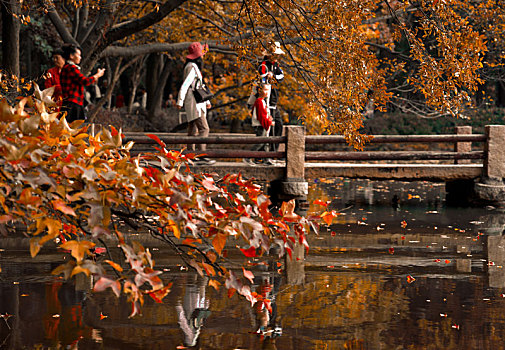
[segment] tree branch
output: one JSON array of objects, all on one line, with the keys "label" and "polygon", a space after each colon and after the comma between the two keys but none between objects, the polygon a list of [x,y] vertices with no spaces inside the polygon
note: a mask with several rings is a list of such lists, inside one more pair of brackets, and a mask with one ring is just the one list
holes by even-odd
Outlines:
[{"label": "tree branch", "polygon": [[189,0],[167,0],[164,4],[146,15],[133,21],[125,23],[108,31],[105,36],[105,44],[107,46],[114,42],[122,39],[130,35],[141,31],[160,21],[173,11]]},{"label": "tree branch", "polygon": [[73,38],[71,34],[68,30],[56,9],[53,2],[48,0],[40,0],[40,2],[43,7],[47,12],[47,14],[64,42],[73,44],[79,46],[79,43]]},{"label": "tree branch", "polygon": [[[171,53],[177,52],[185,50],[190,46],[191,42],[183,42],[179,43],[159,43],[147,44],[129,47],[110,46],[102,52],[99,58],[119,56],[124,57],[130,57],[139,55],[143,55],[162,52]],[[231,47],[217,44],[218,40],[207,42],[211,51],[214,51],[229,54],[236,55],[236,54]]]}]

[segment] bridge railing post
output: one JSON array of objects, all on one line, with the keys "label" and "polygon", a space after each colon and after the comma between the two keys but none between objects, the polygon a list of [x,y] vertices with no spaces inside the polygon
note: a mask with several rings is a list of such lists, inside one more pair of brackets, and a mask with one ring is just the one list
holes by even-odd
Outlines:
[{"label": "bridge railing post", "polygon": [[301,126],[290,125],[285,127],[286,135],[286,150],[285,148],[286,160],[285,177],[281,182],[279,198],[283,200],[296,199],[298,204],[298,208],[303,210],[304,204],[306,204],[306,200],[308,192],[308,184],[305,180],[305,128]]},{"label": "bridge railing post", "polygon": [[[454,145],[454,151],[457,152],[471,152],[472,150],[472,143],[470,142],[456,142]],[[455,129],[455,133],[458,135],[463,135],[472,134],[472,127],[470,126],[456,126]],[[454,164],[466,164],[470,163],[470,159],[456,159]]]},{"label": "bridge railing post", "polygon": [[286,179],[304,179],[305,150],[305,128],[302,126],[288,126],[285,128],[287,137],[286,146]]},{"label": "bridge railing post", "polygon": [[505,185],[503,181],[505,177],[505,125],[487,125],[485,131],[486,136],[485,153],[483,175],[479,182],[475,183],[474,190],[477,198],[482,201],[501,207],[505,207]]},{"label": "bridge railing post", "polygon": [[505,176],[505,125],[487,125],[485,130],[486,138],[484,168],[484,176],[490,179],[502,180]]}]

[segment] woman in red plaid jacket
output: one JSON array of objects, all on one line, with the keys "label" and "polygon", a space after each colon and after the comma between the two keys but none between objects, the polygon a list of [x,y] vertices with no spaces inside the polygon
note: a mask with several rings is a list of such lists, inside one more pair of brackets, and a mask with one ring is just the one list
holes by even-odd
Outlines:
[{"label": "woman in red plaid jacket", "polygon": [[70,44],[67,44],[62,47],[63,53],[63,58],[67,61],[61,70],[60,77],[61,90],[63,99],[63,110],[67,112],[67,121],[70,122],[80,119],[85,119],[84,109],[83,105],[84,99],[84,87],[97,83],[98,79],[104,75],[105,69],[98,69],[97,73],[90,77],[87,77],[82,74],[78,65],[81,61],[81,49],[74,45]]}]

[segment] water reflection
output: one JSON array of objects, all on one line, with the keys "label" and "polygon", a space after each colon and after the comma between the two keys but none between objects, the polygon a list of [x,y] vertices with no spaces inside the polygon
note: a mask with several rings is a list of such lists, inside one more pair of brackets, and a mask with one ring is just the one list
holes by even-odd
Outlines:
[{"label": "water reflection", "polygon": [[[310,253],[305,255],[302,246],[295,249],[292,260],[278,261],[270,257],[264,260],[252,259],[246,267],[256,275],[251,287],[261,301],[253,305],[236,295],[229,298],[226,290],[207,287],[207,280],[180,268],[163,247],[153,253],[159,268],[167,271],[164,282],[174,282],[174,289],[160,305],[147,298],[140,316],[128,320],[130,310],[125,300],[116,298],[112,293],[88,293],[85,281],[78,285],[66,284],[56,279],[41,279],[55,266],[51,257],[41,256],[42,261],[32,261],[27,254],[5,252],[0,258],[0,313],[7,318],[0,321],[0,349],[66,349],[174,349],[179,348],[208,349],[497,349],[505,349],[505,242],[504,238],[505,214],[492,210],[469,208],[449,208],[444,205],[444,188],[441,184],[420,183],[416,185],[333,180],[320,182],[311,189],[311,198],[330,202],[331,208],[344,209],[330,227],[322,229],[320,235],[310,237]],[[239,261],[231,258],[225,267],[239,270]]]},{"label": "water reflection", "polygon": [[182,303],[179,301],[175,307],[178,315],[179,324],[184,334],[184,346],[193,347],[197,345],[199,335],[204,322],[210,313],[209,306],[209,301],[206,297],[206,287],[208,282],[207,278],[195,275],[191,276],[191,280],[186,287],[186,289]]}]

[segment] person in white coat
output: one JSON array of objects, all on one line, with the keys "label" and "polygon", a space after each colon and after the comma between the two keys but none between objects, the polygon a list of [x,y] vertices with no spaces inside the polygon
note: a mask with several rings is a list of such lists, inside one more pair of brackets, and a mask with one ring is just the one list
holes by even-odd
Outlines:
[{"label": "person in white coat", "polygon": [[[197,103],[193,93],[193,89],[198,81],[203,82],[202,70],[203,62],[203,57],[208,49],[207,45],[203,46],[200,42],[193,42],[188,49],[189,53],[186,57],[186,62],[184,70],[184,80],[179,92],[176,105],[179,108],[184,107],[186,114],[188,125],[188,136],[200,136],[207,137],[210,131],[207,120],[207,109],[211,107],[210,101],[206,101],[201,103]],[[211,164],[216,161],[201,157],[197,162],[199,164]],[[199,144],[198,149],[202,151],[206,150],[206,144]],[[188,149],[193,151],[196,150],[195,144],[188,144]]]}]

